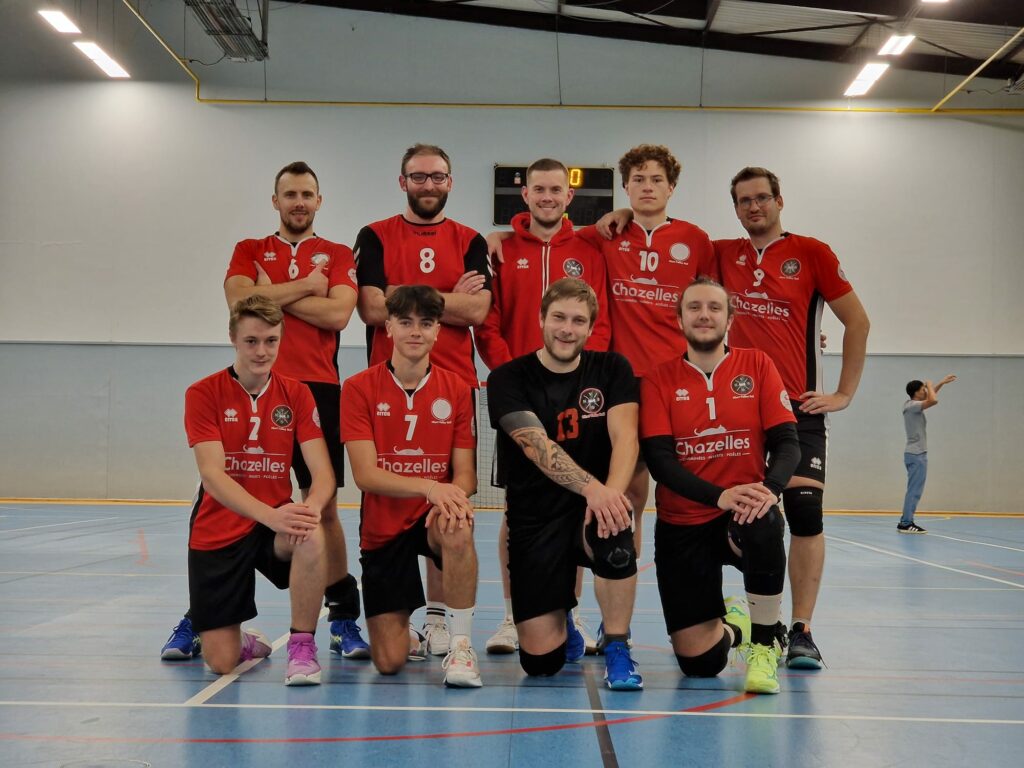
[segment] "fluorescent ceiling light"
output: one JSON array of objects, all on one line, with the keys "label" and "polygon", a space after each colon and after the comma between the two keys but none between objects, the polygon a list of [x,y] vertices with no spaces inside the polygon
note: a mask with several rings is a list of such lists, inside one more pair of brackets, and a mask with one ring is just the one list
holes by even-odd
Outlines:
[{"label": "fluorescent ceiling light", "polygon": [[935,4],[946,3],[949,1],[947,0],[921,0],[922,3],[930,3]]},{"label": "fluorescent ceiling light", "polygon": [[915,35],[892,35],[879,51],[879,55],[899,55],[903,53],[915,39]]},{"label": "fluorescent ceiling light", "polygon": [[66,33],[80,34],[81,30],[61,11],[43,10],[39,10],[38,12],[57,32]]},{"label": "fluorescent ceiling light", "polygon": [[843,95],[848,97],[864,95],[889,67],[889,64],[874,62],[866,65],[863,68],[845,92]]},{"label": "fluorescent ceiling light", "polygon": [[92,42],[76,42],[73,44],[89,58],[109,76],[113,78],[130,78],[129,73],[107,54],[96,44]]}]

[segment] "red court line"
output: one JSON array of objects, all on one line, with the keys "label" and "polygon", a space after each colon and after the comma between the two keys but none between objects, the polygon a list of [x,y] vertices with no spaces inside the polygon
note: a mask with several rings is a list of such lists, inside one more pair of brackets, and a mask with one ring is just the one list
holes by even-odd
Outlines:
[{"label": "red court line", "polygon": [[1007,574],[1019,576],[1024,576],[1024,572],[1007,569],[994,566],[989,564],[971,561],[964,561],[966,564],[982,568],[988,569]]},{"label": "red court line", "polygon": [[[13,741],[60,741],[76,743],[182,744],[279,744],[336,743],[428,740],[523,734],[609,726],[668,718],[665,714],[653,714],[609,720],[519,728],[469,732],[395,735],[385,736],[280,738],[133,738],[39,735],[0,733],[0,740]],[[680,712],[703,712],[721,708],[753,698],[757,694],[743,693],[724,700],[681,710]]]},{"label": "red court line", "polygon": [[638,574],[646,571],[653,567],[655,564],[653,561],[639,568],[638,569]]}]

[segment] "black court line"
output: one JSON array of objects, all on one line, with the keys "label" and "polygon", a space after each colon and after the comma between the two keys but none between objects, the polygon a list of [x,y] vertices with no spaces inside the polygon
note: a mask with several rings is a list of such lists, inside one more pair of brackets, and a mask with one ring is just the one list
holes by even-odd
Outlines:
[{"label": "black court line", "polygon": [[600,712],[603,707],[590,664],[581,664],[590,706],[594,710],[593,719],[597,725],[594,730],[597,737],[602,760],[603,768],[620,768],[617,758],[609,729],[604,714]]}]

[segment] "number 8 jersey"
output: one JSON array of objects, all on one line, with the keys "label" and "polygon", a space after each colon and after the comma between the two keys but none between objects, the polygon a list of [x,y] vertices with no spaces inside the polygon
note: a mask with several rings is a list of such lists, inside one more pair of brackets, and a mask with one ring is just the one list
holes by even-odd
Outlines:
[{"label": "number 8 jersey", "polygon": [[[490,273],[486,243],[476,231],[450,219],[434,224],[419,224],[408,221],[401,214],[370,224],[359,232],[354,250],[359,287],[374,286],[385,292],[389,286],[410,285],[429,285],[444,293],[450,293],[465,271],[476,271],[485,276],[484,290],[490,290]],[[470,327],[445,324],[431,353],[431,363],[458,374],[472,387],[477,387],[477,377]],[[390,359],[392,346],[383,326],[367,326],[367,337],[370,366]]]}]

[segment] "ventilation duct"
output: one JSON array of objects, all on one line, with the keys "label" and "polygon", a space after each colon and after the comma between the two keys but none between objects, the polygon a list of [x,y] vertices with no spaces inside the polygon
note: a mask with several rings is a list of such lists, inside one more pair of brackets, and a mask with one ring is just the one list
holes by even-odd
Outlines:
[{"label": "ventilation duct", "polygon": [[229,59],[242,62],[261,61],[268,57],[267,35],[269,4],[269,0],[260,0],[260,12],[262,31],[262,38],[257,38],[253,31],[251,21],[242,15],[234,0],[185,0],[185,4],[189,7],[206,32],[217,44]]}]

